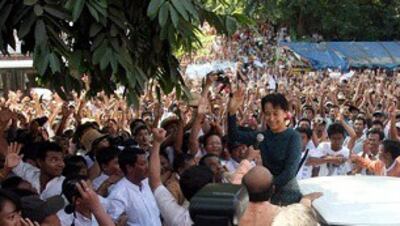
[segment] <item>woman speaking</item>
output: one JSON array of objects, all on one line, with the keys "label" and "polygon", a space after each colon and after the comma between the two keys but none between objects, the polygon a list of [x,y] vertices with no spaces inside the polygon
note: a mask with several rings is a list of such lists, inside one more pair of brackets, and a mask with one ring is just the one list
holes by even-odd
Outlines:
[{"label": "woman speaking", "polygon": [[262,110],[267,127],[265,131],[255,132],[257,131],[243,131],[238,129],[236,123],[236,111],[242,106],[244,98],[244,91],[240,87],[231,97],[228,107],[228,135],[230,141],[237,141],[249,145],[257,145],[260,149],[263,165],[270,170],[274,177],[274,181],[275,191],[272,197],[271,202],[278,205],[288,205],[292,203],[298,202],[301,198],[296,178],[297,171],[299,167],[301,155],[301,140],[300,135],[291,128],[286,127],[286,121],[288,118],[289,105],[287,99],[280,93],[269,94],[262,99],[261,104]]}]

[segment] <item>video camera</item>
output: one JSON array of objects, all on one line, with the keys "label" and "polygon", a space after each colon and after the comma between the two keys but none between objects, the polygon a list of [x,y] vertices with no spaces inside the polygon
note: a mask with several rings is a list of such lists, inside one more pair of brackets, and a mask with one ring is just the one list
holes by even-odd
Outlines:
[{"label": "video camera", "polygon": [[249,199],[247,191],[244,186],[229,184],[209,184],[201,189],[191,200],[189,210],[191,218],[193,221],[195,226],[229,226],[238,225],[240,218],[246,209]]}]

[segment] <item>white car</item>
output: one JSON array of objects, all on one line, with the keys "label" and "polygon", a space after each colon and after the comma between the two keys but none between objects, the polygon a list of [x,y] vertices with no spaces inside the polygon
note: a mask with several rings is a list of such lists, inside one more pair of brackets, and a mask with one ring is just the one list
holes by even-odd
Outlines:
[{"label": "white car", "polygon": [[313,207],[319,214],[326,224],[331,225],[342,225],[373,226],[377,225],[388,226],[400,226],[400,178],[391,177],[369,176],[336,176],[332,177],[318,177],[299,181],[300,189],[303,195],[313,192],[322,192],[323,196],[313,202]]}]

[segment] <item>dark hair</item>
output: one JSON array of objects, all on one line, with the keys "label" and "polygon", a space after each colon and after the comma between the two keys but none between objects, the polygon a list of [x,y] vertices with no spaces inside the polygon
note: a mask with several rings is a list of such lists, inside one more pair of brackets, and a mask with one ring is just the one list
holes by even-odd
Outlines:
[{"label": "dark hair", "polygon": [[302,122],[307,122],[311,127],[311,123],[312,124],[310,120],[306,118],[302,118],[298,121],[298,125]]},{"label": "dark hair", "polygon": [[310,139],[312,138],[313,131],[309,128],[303,128],[300,127],[296,128],[296,130],[297,132],[306,134],[307,138]]},{"label": "dark hair", "polygon": [[1,212],[4,207],[4,204],[8,201],[13,203],[16,207],[16,211],[22,210],[21,209],[21,203],[20,199],[17,195],[12,192],[2,189],[0,189],[0,210]]},{"label": "dark hair", "polygon": [[140,131],[145,130],[149,131],[150,132],[149,128],[145,125],[139,125],[135,127],[132,132],[132,136],[136,136]]},{"label": "dark hair", "polygon": [[345,136],[345,129],[341,124],[337,123],[334,123],[330,125],[327,130],[328,136],[329,137],[330,137],[336,134],[343,134],[341,135]]},{"label": "dark hair", "polygon": [[125,174],[127,174],[127,167],[128,165],[133,166],[135,165],[137,161],[138,155],[143,155],[147,153],[143,150],[135,147],[129,147],[125,149],[118,155],[118,161],[120,168],[123,172]]},{"label": "dark hair", "polygon": [[141,125],[145,125],[145,124],[144,120],[140,119],[137,119],[133,120],[130,124],[130,130],[132,135],[133,135],[135,128],[136,127],[140,125],[141,123]]},{"label": "dark hair", "polygon": [[23,156],[23,161],[32,160],[36,161],[36,160],[38,156],[39,149],[41,148],[41,143],[39,143],[35,142],[37,143],[32,143],[28,145],[24,145],[21,149],[21,153]]},{"label": "dark hair", "polygon": [[82,168],[80,164],[81,163],[83,163],[83,165],[87,166],[87,164],[85,159],[83,156],[79,156],[75,155],[74,156],[70,156],[65,158],[64,159],[65,166],[62,173],[63,176],[68,177],[77,176],[81,170]]},{"label": "dark hair", "polygon": [[367,137],[371,134],[378,134],[379,136],[380,141],[381,141],[383,140],[385,136],[383,132],[375,128],[370,128],[372,129],[369,129],[367,133]]},{"label": "dark hair", "polygon": [[358,121],[356,120],[362,121],[364,126],[368,123],[367,122],[365,118],[361,117],[357,117],[354,121]]},{"label": "dark hair", "polygon": [[312,114],[315,115],[315,111],[312,106],[307,105],[303,107],[303,111],[310,110],[311,110]]},{"label": "dark hair", "polygon": [[214,154],[209,153],[205,155],[200,159],[199,164],[199,165],[203,166],[207,166],[205,161],[209,158],[217,157],[215,158],[219,159],[219,158],[218,156]]},{"label": "dark hair", "polygon": [[61,146],[54,142],[50,142],[46,141],[41,143],[40,144],[37,155],[37,159],[45,160],[46,157],[48,152],[56,152],[63,153]]},{"label": "dark hair", "polygon": [[221,140],[221,144],[222,142],[222,138],[218,133],[212,132],[208,132],[210,133],[205,134],[201,139],[202,144],[205,146],[206,146],[208,139],[213,136],[218,136]]},{"label": "dark hair", "polygon": [[378,125],[382,127],[383,128],[384,128],[384,124],[379,120],[376,120],[372,121],[372,127],[374,125]]},{"label": "dark hair", "polygon": [[95,128],[94,124],[91,122],[87,122],[78,126],[77,127],[74,135],[73,138],[74,143],[80,143],[77,141],[79,141],[81,137],[87,129],[91,128]]},{"label": "dark hair", "polygon": [[400,156],[400,143],[399,141],[391,140],[384,140],[382,144],[383,144],[383,147],[384,151],[390,153],[392,157],[392,159],[395,159]]},{"label": "dark hair", "polygon": [[190,201],[191,198],[201,189],[206,185],[213,182],[213,173],[208,167],[204,166],[194,166],[184,171],[180,178],[179,184],[183,194],[186,199]]},{"label": "dark hair", "polygon": [[99,150],[98,151],[96,155],[96,159],[100,166],[101,170],[103,170],[102,165],[106,165],[111,161],[116,158],[118,158],[119,152],[120,154],[120,149],[114,146],[110,146],[112,147],[103,148]]},{"label": "dark hair", "polygon": [[76,186],[76,184],[83,180],[84,181],[86,181],[88,178],[84,176],[80,175],[75,175],[77,176],[69,177],[68,177],[63,181],[62,186],[62,193],[69,203],[70,204],[65,207],[65,211],[68,213],[72,213],[74,209],[74,205],[73,200],[74,197],[81,197],[81,196]]},{"label": "dark hair", "polygon": [[288,111],[289,109],[289,105],[287,100],[283,94],[279,93],[271,93],[273,94],[269,94],[262,98],[261,103],[261,108],[264,109],[264,108],[267,103],[271,103],[274,108],[278,107],[285,111]]},{"label": "dark hair", "polygon": [[23,182],[23,179],[21,177],[17,176],[12,176],[14,177],[10,177],[5,180],[1,183],[1,188],[9,190],[16,189],[21,182]]},{"label": "dark hair", "polygon": [[181,168],[185,167],[186,162],[187,162],[194,159],[194,156],[190,154],[183,153],[175,156],[173,163],[173,168],[175,172],[178,172]]}]

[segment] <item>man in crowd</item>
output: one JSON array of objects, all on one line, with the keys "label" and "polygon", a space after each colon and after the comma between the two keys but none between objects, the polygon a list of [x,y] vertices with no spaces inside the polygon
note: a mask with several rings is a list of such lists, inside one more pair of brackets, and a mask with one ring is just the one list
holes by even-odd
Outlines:
[{"label": "man in crowd", "polygon": [[160,212],[148,182],[148,162],[146,156],[146,152],[138,148],[127,148],[118,156],[118,160],[120,168],[124,174],[124,176],[115,186],[108,197],[109,205],[107,213],[111,215],[111,216],[115,223],[124,212],[128,218],[127,225],[138,225],[159,226],[161,225]]}]

